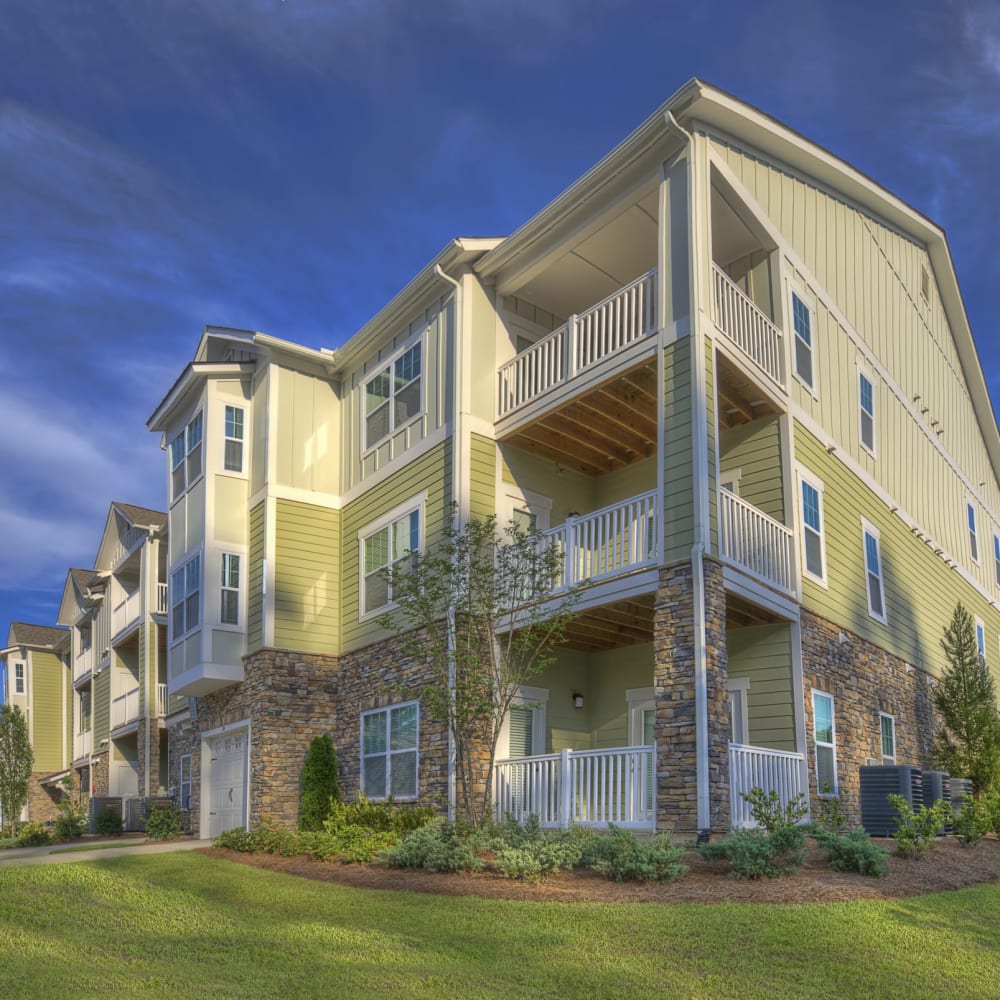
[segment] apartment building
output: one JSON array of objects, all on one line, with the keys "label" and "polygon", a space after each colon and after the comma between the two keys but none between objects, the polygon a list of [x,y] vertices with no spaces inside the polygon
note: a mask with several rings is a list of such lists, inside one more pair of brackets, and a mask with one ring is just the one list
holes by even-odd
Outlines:
[{"label": "apartment building", "polygon": [[381,570],[437,538],[454,505],[461,519],[493,514],[534,524],[565,557],[561,586],[582,586],[577,616],[556,662],[526,690],[505,724],[495,776],[497,809],[543,820],[708,832],[747,822],[741,792],[758,785],[811,799],[858,790],[858,769],[868,761],[928,762],[933,729],[932,688],[944,664],[939,639],[958,600],[973,612],[986,662],[1000,665],[1000,440],[943,230],[867,176],[774,119],[717,89],[694,79],[573,185],[506,239],[455,239],[341,349],[313,350],[255,332],[207,327],[193,358],[148,421],[166,452],[169,510],[168,693],[179,698],[171,723],[170,776],[204,835],[266,818],[295,820],[301,759],[313,734],[333,735],[346,793],[434,803],[453,802],[446,733],[420,702],[427,673],[378,622],[393,600]]},{"label": "apartment building", "polygon": [[34,767],[29,781],[28,798],[22,817],[23,821],[44,822],[54,820],[57,814],[56,806],[63,794],[63,780],[68,776],[71,753],[70,718],[70,687],[68,662],[69,638],[68,630],[41,625],[13,622],[9,628],[6,646],[0,653],[4,676],[3,703],[18,707],[25,716],[34,757]]}]

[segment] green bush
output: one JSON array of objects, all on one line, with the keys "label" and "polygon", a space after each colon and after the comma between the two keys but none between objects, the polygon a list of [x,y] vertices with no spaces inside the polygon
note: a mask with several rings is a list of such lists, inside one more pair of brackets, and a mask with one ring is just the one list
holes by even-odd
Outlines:
[{"label": "green bush", "polygon": [[795,825],[808,814],[808,806],[802,793],[798,794],[787,803],[783,805],[777,792],[773,790],[766,794],[760,787],[755,787],[748,793],[741,793],[741,797],[747,802],[750,807],[753,818],[766,832],[770,833],[780,828]]},{"label": "green bush", "polygon": [[385,802],[371,803],[362,794],[357,801],[348,803],[332,802],[329,813],[321,827],[330,834],[346,827],[358,826],[377,831],[406,834],[426,824],[437,815],[434,809],[428,806],[399,806],[391,799]]},{"label": "green bush", "polygon": [[731,877],[743,880],[777,877],[797,871],[803,866],[805,850],[805,832],[802,827],[785,825],[777,828],[771,833],[758,829],[734,831],[719,841],[698,845],[699,853],[708,860],[728,860],[731,866]]},{"label": "green bush", "polygon": [[888,872],[888,850],[881,846],[873,843],[863,829],[855,829],[843,834],[827,831],[817,830],[814,835],[819,845],[826,853],[832,869],[841,872],[854,872],[870,877],[880,877]]},{"label": "green bush", "polygon": [[[847,807],[847,793],[843,791],[835,797],[824,797],[819,800],[819,805],[814,822],[815,828],[834,834],[841,834],[848,827]],[[829,785],[824,786],[829,791]]]},{"label": "green bush", "polygon": [[913,859],[921,857],[935,845],[935,839],[940,830],[952,819],[953,812],[949,804],[940,799],[931,808],[923,804],[916,813],[901,795],[891,793],[888,797],[889,803],[895,808],[899,816],[897,831],[893,836],[896,844],[897,853],[903,857]]},{"label": "green bush", "polygon": [[385,852],[382,857],[391,865],[402,868],[422,868],[432,872],[449,871],[478,871],[484,869],[484,862],[477,857],[469,842],[460,837],[453,824],[439,818],[416,829],[395,847]]},{"label": "green bush", "polygon": [[179,807],[172,803],[164,802],[151,803],[149,814],[146,819],[146,834],[148,839],[155,840],[170,840],[180,835],[183,827],[183,814]]},{"label": "green bush", "polygon": [[68,841],[77,839],[83,836],[88,830],[88,820],[85,808],[81,805],[73,803],[70,799],[65,799],[57,805],[58,812],[53,829],[56,837],[61,841]]},{"label": "green bush", "polygon": [[953,827],[956,838],[965,846],[975,846],[992,830],[992,819],[987,801],[983,799],[975,799],[964,795],[962,806],[954,812]]},{"label": "green bush", "polygon": [[597,855],[590,867],[606,877],[618,882],[631,881],[672,881],[689,869],[678,861],[684,855],[684,849],[673,845],[668,834],[658,835],[647,841],[640,842],[633,832],[611,826],[606,837],[607,844],[596,851]]},{"label": "green bush", "polygon": [[120,812],[110,807],[106,806],[98,811],[94,819],[94,828],[96,833],[103,836],[120,835],[122,832],[122,817]]},{"label": "green bush", "polygon": [[53,835],[41,822],[28,822],[19,827],[17,839],[17,847],[45,846],[53,843]]},{"label": "green bush", "polygon": [[301,792],[298,828],[303,831],[321,831],[334,803],[339,802],[338,766],[335,748],[329,735],[324,734],[313,739],[306,754],[301,774]]},{"label": "green bush", "polygon": [[982,797],[985,808],[990,817],[991,826],[994,834],[1000,837],[1000,791],[995,791]]},{"label": "green bush", "polygon": [[230,849],[242,853],[252,853],[256,851],[255,840],[252,834],[245,829],[241,827],[222,832],[215,840],[213,846]]}]

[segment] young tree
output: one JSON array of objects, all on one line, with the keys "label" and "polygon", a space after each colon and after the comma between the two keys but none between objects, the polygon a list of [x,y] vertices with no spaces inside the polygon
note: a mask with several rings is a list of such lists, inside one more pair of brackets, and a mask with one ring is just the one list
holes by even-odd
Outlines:
[{"label": "young tree", "polygon": [[301,774],[301,795],[298,828],[304,831],[320,831],[331,810],[331,800],[339,801],[338,767],[336,753],[331,737],[327,733],[312,739],[305,758]]},{"label": "young tree", "polygon": [[994,682],[985,661],[978,649],[974,620],[966,609],[958,603],[941,643],[949,663],[934,694],[934,701],[941,724],[935,736],[934,761],[937,766],[955,776],[972,778],[976,797],[986,794],[1000,782],[1000,722],[998,718]]},{"label": "young tree", "polygon": [[30,741],[27,721],[19,707],[5,704],[0,707],[0,815],[3,819],[3,824],[15,835],[18,818],[28,799],[28,784],[34,763],[34,756]]},{"label": "young tree", "polygon": [[[501,726],[522,686],[553,662],[553,649],[563,641],[577,595],[575,588],[561,588],[565,553],[535,530],[527,531],[512,523],[501,531],[495,516],[458,526],[452,520],[439,541],[424,553],[409,553],[386,572],[396,610],[382,618],[384,628],[408,628],[403,640],[408,654],[427,663],[432,677],[419,696],[429,714],[445,724],[453,741],[459,793],[466,820],[476,826],[488,813],[492,799],[492,773]],[[476,789],[484,777],[481,796]]]}]

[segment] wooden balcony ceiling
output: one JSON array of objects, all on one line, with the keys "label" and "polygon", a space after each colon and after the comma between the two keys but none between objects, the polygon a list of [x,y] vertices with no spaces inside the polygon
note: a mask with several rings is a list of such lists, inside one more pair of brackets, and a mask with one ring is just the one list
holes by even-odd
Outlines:
[{"label": "wooden balcony ceiling", "polygon": [[731,593],[726,594],[726,629],[733,629],[780,623],[786,621],[773,613]]},{"label": "wooden balcony ceiling", "polygon": [[761,390],[759,386],[720,350],[716,355],[716,367],[718,386],[719,425],[721,429],[727,429],[748,423],[756,419],[781,412]]},{"label": "wooden balcony ceiling", "polygon": [[592,652],[615,649],[653,641],[653,610],[654,596],[650,594],[585,610],[579,613],[569,626],[565,646],[579,651]]},{"label": "wooden balcony ceiling", "polygon": [[559,408],[545,413],[528,426],[522,428],[504,440],[520,449],[568,468],[594,476],[606,474],[655,454],[657,443],[657,398],[655,362],[647,362],[574,398]]}]

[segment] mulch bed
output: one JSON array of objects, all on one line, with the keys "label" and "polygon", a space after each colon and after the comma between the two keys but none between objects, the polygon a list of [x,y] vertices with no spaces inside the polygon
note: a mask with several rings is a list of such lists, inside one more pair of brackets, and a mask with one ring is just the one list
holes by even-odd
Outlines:
[{"label": "mulch bed", "polygon": [[888,876],[877,879],[831,871],[823,852],[815,848],[808,852],[804,868],[796,875],[745,883],[725,877],[726,864],[704,861],[692,851],[683,860],[691,869],[674,883],[614,883],[590,872],[564,872],[537,882],[512,881],[489,873],[444,874],[400,870],[377,864],[347,864],[317,861],[302,857],[245,854],[217,848],[202,849],[206,855],[268,870],[360,888],[399,890],[447,895],[549,902],[637,902],[692,903],[749,902],[766,903],[825,903],[867,899],[900,898],[1000,881],[1000,840],[992,835],[975,847],[967,849],[952,838],[943,839],[921,860],[905,860],[894,855],[892,841],[877,841],[890,849]]}]

